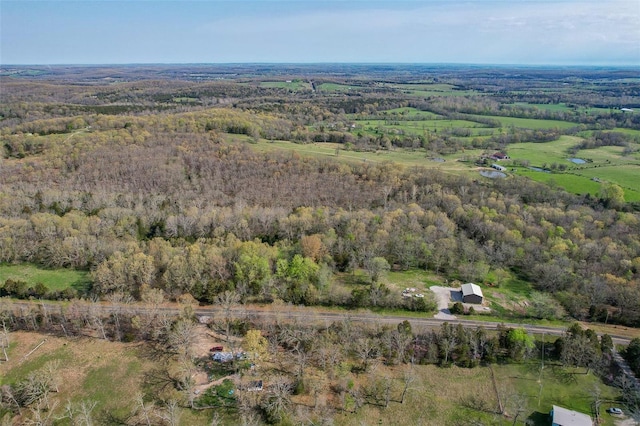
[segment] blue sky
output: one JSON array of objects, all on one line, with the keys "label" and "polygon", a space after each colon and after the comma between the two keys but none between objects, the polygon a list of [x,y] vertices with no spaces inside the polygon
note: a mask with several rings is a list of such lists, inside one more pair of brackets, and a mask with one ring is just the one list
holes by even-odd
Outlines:
[{"label": "blue sky", "polygon": [[130,0],[126,1],[0,0],[0,64],[209,63],[266,62],[368,62],[530,64],[577,65],[640,65],[640,0],[542,0],[396,1],[300,0],[170,1]]}]

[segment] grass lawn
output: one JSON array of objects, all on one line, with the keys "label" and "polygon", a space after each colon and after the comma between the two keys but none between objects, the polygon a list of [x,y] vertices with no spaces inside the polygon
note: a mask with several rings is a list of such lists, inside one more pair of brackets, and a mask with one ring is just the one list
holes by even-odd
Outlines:
[{"label": "grass lawn", "polygon": [[19,264],[15,265],[9,264],[0,264],[0,283],[3,283],[8,279],[18,280],[27,282],[31,286],[40,282],[44,284],[52,291],[59,291],[71,287],[77,290],[81,291],[87,288],[91,281],[88,272],[68,269],[45,269],[32,264]]},{"label": "grass lawn", "polygon": [[[554,363],[546,363],[540,376],[540,362],[532,360],[527,363],[496,366],[495,372],[498,383],[507,385],[527,398],[528,406],[527,417],[534,421],[534,425],[549,425],[547,416],[553,405],[559,406],[587,414],[591,413],[590,407],[593,400],[592,393],[596,387],[600,390],[602,399],[609,400],[614,400],[620,396],[618,389],[604,385],[594,374],[585,374],[585,368],[564,368]],[[605,413],[605,409],[616,404],[602,404],[601,417],[604,425],[613,425],[613,418]]]}]

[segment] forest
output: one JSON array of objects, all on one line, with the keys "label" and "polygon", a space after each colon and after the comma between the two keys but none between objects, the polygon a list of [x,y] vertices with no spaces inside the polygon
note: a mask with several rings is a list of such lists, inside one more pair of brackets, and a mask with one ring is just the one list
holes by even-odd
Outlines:
[{"label": "forest", "polygon": [[[406,298],[391,289],[388,272],[424,271],[444,282],[474,282],[496,290],[510,282],[526,283],[529,299],[524,317],[640,326],[640,203],[633,198],[640,164],[640,90],[637,70],[593,68],[544,69],[540,68],[330,65],[306,66],[191,66],[89,67],[2,67],[0,76],[0,264],[83,271],[89,277],[87,285],[61,288],[11,278],[0,283],[0,296],[23,299],[162,302],[191,300],[200,305],[251,304],[365,308],[426,313],[436,312],[434,297]],[[314,344],[299,336],[321,332],[330,347],[341,346],[367,370],[369,359],[383,359],[390,365],[409,362],[468,367],[504,359],[520,361],[537,346],[517,329],[505,329],[490,337],[481,330],[443,328],[439,331],[414,333],[403,324],[396,330],[375,330],[354,337],[343,330],[263,330],[273,346],[282,348],[302,360],[294,382],[281,383],[282,395],[294,389],[302,380]],[[491,164],[490,155],[534,142],[543,158],[546,143],[567,143],[566,157],[595,151],[622,174],[588,179],[597,191],[569,191],[560,184],[584,170],[568,162],[543,168],[558,181],[537,181],[518,171],[528,168],[529,160],[514,159],[504,163],[513,172],[503,179],[483,179],[477,171]],[[588,368],[610,361],[610,341],[574,328],[555,343],[552,356],[566,365]],[[139,318],[111,316],[107,324],[95,319],[76,319],[112,340],[153,340],[168,345],[180,323],[158,323],[145,332]],[[267,401],[260,412],[265,422],[286,424],[288,401]],[[7,314],[6,324],[23,329],[47,328],[40,313],[37,320]],[[367,398],[353,387],[340,390],[347,411],[356,411]],[[381,156],[401,153],[412,157],[417,164],[352,158],[362,152]],[[307,147],[329,147],[331,155],[304,155]],[[62,315],[58,320],[66,334],[74,322]],[[327,361],[318,351],[312,357],[317,364]],[[432,167],[434,158],[449,167]],[[293,149],[276,148],[286,141]]]}]

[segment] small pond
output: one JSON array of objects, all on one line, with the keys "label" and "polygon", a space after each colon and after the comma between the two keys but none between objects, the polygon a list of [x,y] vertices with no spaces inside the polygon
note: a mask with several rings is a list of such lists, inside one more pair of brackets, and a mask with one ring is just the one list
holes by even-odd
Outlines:
[{"label": "small pond", "polygon": [[550,170],[543,169],[543,168],[536,167],[530,166],[532,167],[527,167],[530,169],[539,172],[550,173]]},{"label": "small pond", "polygon": [[573,162],[575,164],[585,164],[587,161],[583,159],[577,158],[569,158],[569,161]]},{"label": "small pond", "polygon": [[506,174],[502,172],[496,171],[484,170],[480,172],[481,175],[485,177],[494,179],[495,178],[505,178]]},{"label": "small pond", "polygon": [[445,159],[441,158],[432,158],[431,160],[435,162],[444,163],[445,161]]}]

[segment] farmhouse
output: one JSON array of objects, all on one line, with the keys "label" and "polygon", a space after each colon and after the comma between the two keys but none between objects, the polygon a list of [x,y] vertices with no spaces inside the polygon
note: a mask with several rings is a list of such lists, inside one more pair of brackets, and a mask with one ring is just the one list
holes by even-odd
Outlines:
[{"label": "farmhouse", "polygon": [[477,285],[472,283],[468,283],[461,286],[462,299],[464,303],[468,303],[481,304],[483,300],[483,294],[481,288]]},{"label": "farmhouse", "polygon": [[552,426],[592,426],[593,424],[590,416],[586,414],[581,413],[557,406],[554,405],[550,413],[552,420]]},{"label": "farmhouse", "polygon": [[505,171],[507,170],[506,167],[501,166],[497,164],[492,164],[491,167],[499,171]]},{"label": "farmhouse", "polygon": [[497,161],[504,160],[508,160],[509,158],[505,153],[497,152],[490,157],[490,158]]}]

